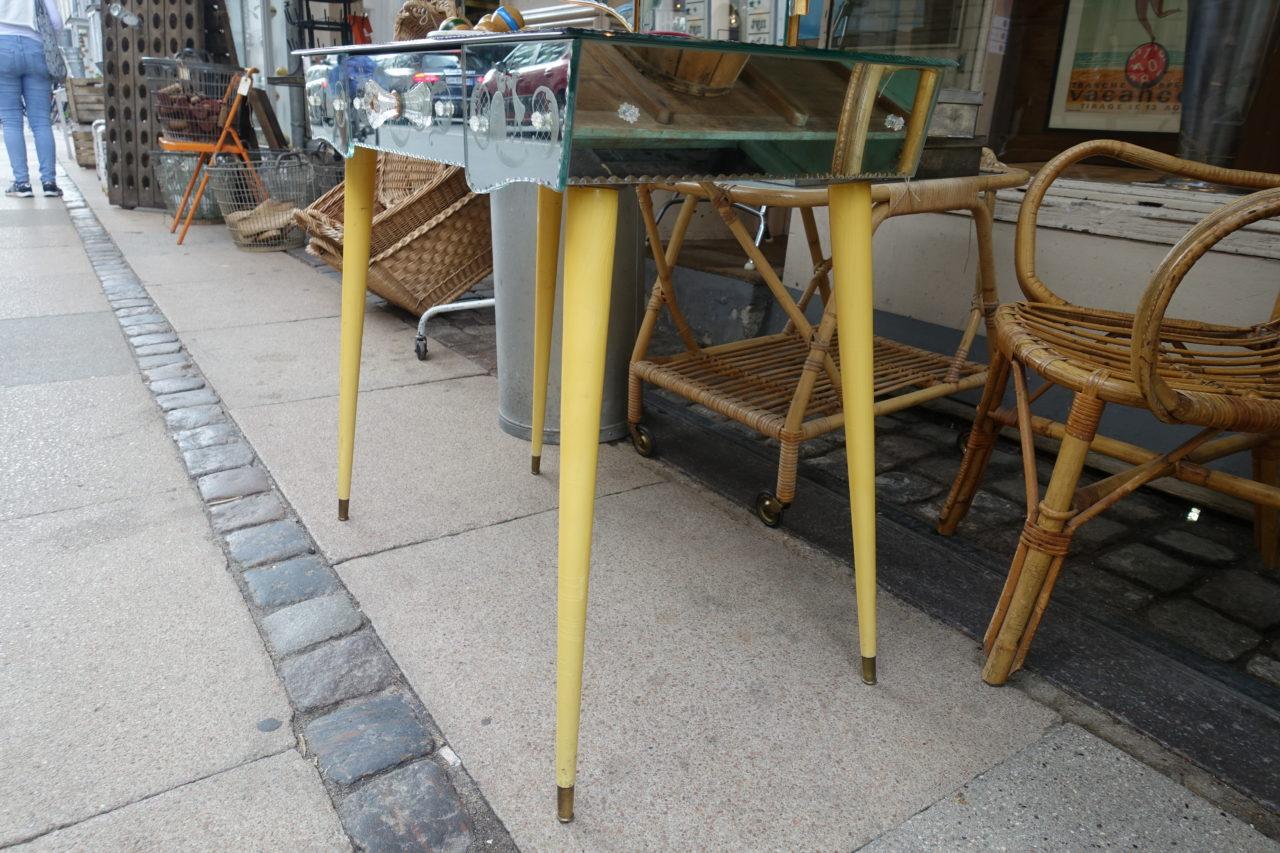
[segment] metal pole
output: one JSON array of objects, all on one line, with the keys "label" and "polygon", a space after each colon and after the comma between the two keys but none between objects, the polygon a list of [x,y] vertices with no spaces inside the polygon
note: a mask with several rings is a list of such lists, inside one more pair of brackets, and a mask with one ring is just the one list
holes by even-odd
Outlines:
[{"label": "metal pole", "polygon": [[1234,162],[1243,126],[1259,82],[1273,28],[1280,13],[1280,3],[1255,0],[1199,0],[1187,4],[1189,17],[1178,153],[1180,157],[1229,168]]}]

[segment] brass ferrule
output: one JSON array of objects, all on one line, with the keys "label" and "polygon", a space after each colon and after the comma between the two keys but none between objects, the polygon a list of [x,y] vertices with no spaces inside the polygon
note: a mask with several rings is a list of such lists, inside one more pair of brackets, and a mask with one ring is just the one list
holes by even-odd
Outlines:
[{"label": "brass ferrule", "polygon": [[557,788],[557,806],[558,818],[561,823],[568,823],[572,821],[574,816],[574,786]]}]

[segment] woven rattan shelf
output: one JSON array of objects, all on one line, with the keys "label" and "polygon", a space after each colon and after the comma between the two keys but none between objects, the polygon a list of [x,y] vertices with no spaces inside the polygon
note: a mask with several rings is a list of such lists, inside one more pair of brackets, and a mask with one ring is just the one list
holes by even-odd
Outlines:
[{"label": "woven rattan shelf", "polygon": [[[835,309],[827,280],[832,262],[822,254],[813,208],[827,204],[827,189],[760,185],[688,184],[655,187],[683,195],[683,204],[670,239],[664,248],[653,213],[652,187],[639,188],[640,203],[658,275],[631,360],[628,415],[634,445],[643,455],[653,452],[653,438],[642,425],[643,382],[662,387],[779,442],[779,462],[775,492],[762,492],[756,499],[756,514],[767,524],[776,525],[795,494],[799,444],[843,426]],[[970,346],[985,318],[991,318],[997,303],[991,236],[993,191],[1025,183],[1026,172],[1014,171],[980,176],[874,186],[873,226],[903,214],[967,211],[974,217],[979,255],[973,302],[961,341],[954,353],[941,354],[883,338],[874,339],[876,414],[884,414],[984,385],[986,367],[968,360]],[[680,311],[671,274],[697,203],[711,201],[789,320],[781,333],[706,347],[699,345]],[[800,209],[813,265],[812,277],[796,301],[738,218],[734,203]],[[659,315],[667,310],[686,350],[672,356],[650,356],[648,350]],[[804,311],[816,297],[823,306],[821,321],[811,324]]]},{"label": "woven rattan shelf", "polygon": [[[631,368],[641,380],[666,389],[754,429],[769,438],[781,439],[809,349],[795,334],[778,334],[681,353],[670,357],[654,357],[634,363]],[[959,380],[951,379],[954,357],[931,352],[878,336],[875,340],[875,386],[878,402],[876,414],[887,414],[913,405],[919,399],[898,393],[910,389],[938,389],[943,394],[955,393],[956,389],[980,387],[985,378],[985,365],[967,361],[959,362]],[[842,426],[840,394],[825,373],[818,373],[801,428],[801,440],[811,439]],[[830,347],[837,369],[840,364],[834,339]]]}]

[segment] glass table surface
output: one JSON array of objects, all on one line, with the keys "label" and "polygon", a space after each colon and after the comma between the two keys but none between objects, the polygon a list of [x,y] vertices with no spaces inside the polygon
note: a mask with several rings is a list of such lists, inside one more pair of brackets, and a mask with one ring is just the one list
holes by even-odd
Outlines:
[{"label": "glass table surface", "polygon": [[840,182],[908,178],[914,174],[937,93],[939,73],[952,63],[937,60],[571,29],[500,34],[452,32],[421,41],[298,51],[306,59],[306,98],[312,132],[349,157],[356,145],[465,167],[471,188],[481,193],[514,181],[531,181],[559,191],[570,185],[625,185],[658,181],[781,178]]}]

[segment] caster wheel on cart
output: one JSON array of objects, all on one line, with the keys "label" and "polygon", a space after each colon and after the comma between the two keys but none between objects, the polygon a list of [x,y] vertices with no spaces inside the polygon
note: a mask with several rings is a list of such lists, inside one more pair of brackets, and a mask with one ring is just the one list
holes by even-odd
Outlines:
[{"label": "caster wheel on cart", "polygon": [[414,351],[416,356],[419,361],[426,361],[428,354],[426,337],[420,337],[415,339]]},{"label": "caster wheel on cart", "polygon": [[772,492],[762,491],[755,498],[754,511],[760,521],[769,527],[777,527],[781,525],[786,505],[779,501]]},{"label": "caster wheel on cart", "polygon": [[630,427],[630,437],[634,448],[639,455],[645,458],[653,458],[656,454],[656,445],[651,433],[646,427],[637,424]]}]

